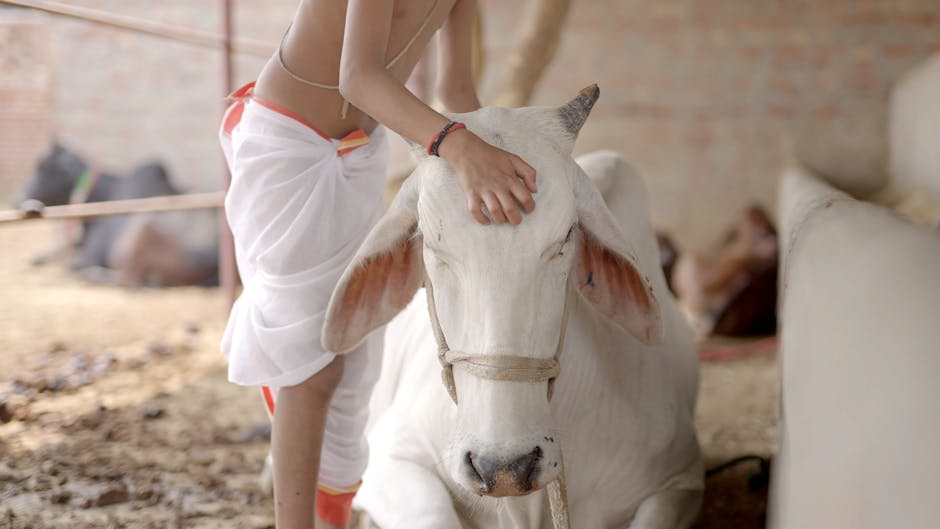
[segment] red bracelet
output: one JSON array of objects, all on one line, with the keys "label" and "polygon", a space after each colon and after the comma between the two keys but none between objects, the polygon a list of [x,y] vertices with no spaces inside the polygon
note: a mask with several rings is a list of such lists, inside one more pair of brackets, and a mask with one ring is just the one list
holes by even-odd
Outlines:
[{"label": "red bracelet", "polygon": [[427,148],[427,154],[430,156],[439,156],[438,150],[441,143],[448,134],[453,131],[466,128],[465,124],[461,122],[449,121],[429,142]]}]

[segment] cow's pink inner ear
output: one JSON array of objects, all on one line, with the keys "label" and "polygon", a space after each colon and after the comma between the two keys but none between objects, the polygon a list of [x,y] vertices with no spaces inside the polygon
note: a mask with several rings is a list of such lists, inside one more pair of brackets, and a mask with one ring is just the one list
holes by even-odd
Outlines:
[{"label": "cow's pink inner ear", "polygon": [[422,278],[421,246],[420,237],[415,237],[413,228],[408,234],[387,250],[369,256],[361,260],[350,273],[345,283],[339,286],[338,297],[328,316],[328,348],[337,351],[344,351],[353,347],[371,331],[388,322],[409,303],[420,285]]},{"label": "cow's pink inner ear", "polygon": [[648,280],[642,276],[633,263],[624,257],[606,247],[589,232],[582,229],[579,250],[575,265],[575,280],[580,291],[595,307],[637,338],[647,343],[658,341],[661,331],[661,318],[658,303],[652,293]]}]

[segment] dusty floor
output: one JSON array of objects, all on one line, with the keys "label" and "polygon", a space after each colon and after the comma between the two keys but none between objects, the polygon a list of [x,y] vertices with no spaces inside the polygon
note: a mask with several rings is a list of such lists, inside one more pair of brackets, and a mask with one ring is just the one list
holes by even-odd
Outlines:
[{"label": "dusty floor", "polygon": [[[40,222],[0,227],[0,419],[0,528],[273,528],[270,500],[257,489],[256,478],[267,450],[267,441],[253,430],[267,419],[256,391],[227,384],[217,344],[223,325],[223,298],[218,290],[198,288],[128,291],[82,283],[59,266],[31,267],[27,261],[51,240],[52,224]],[[764,353],[746,359],[703,364],[699,427],[709,466],[744,453],[771,454],[774,450],[777,374],[774,355]],[[763,527],[766,489],[751,490],[746,482],[757,466],[749,462],[710,479],[698,529]]]}]

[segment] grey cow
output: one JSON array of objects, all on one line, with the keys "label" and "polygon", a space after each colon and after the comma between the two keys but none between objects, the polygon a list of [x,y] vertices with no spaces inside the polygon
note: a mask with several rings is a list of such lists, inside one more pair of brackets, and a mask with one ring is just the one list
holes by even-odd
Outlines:
[{"label": "grey cow", "polygon": [[[218,227],[214,212],[208,211],[174,212],[108,216],[85,219],[79,223],[66,221],[63,241],[52,250],[34,258],[33,264],[41,264],[70,254],[70,266],[87,279],[132,287],[143,286],[211,285],[218,283]],[[20,208],[60,205],[72,202],[97,202],[179,194],[163,165],[156,163],[142,164],[125,177],[98,171],[78,155],[59,144],[55,145],[42,157],[17,204]]]}]

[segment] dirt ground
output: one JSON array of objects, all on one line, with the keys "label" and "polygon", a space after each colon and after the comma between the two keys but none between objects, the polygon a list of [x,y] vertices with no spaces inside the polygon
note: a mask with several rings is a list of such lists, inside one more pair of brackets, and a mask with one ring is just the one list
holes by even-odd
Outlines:
[{"label": "dirt ground", "polygon": [[[32,268],[28,260],[51,242],[54,224],[41,221],[0,227],[0,419],[0,529],[85,528],[273,528],[271,500],[257,487],[257,477],[267,450],[266,434],[257,428],[267,420],[257,391],[226,383],[224,364],[216,349],[224,324],[224,301],[219,289],[197,288],[130,291],[84,283],[56,264]],[[741,360],[703,363],[698,423],[708,467],[746,453],[773,454],[776,434],[777,371],[774,353],[760,353]],[[748,462],[710,478],[698,529],[763,528],[767,488],[747,485],[758,465]]]}]

